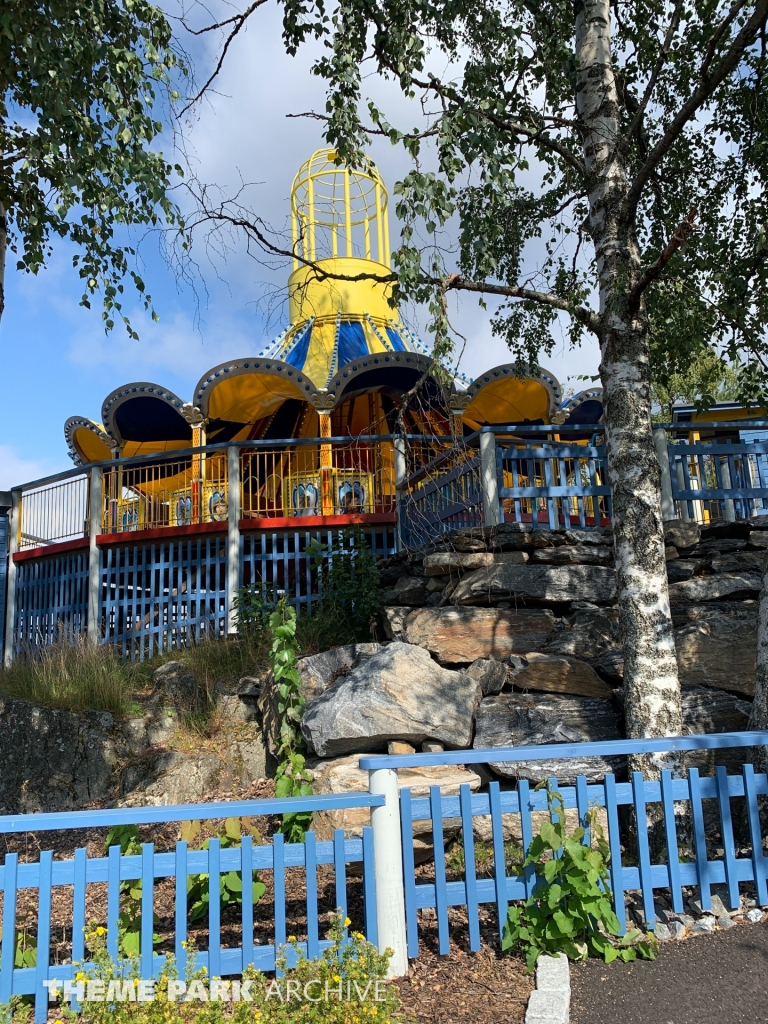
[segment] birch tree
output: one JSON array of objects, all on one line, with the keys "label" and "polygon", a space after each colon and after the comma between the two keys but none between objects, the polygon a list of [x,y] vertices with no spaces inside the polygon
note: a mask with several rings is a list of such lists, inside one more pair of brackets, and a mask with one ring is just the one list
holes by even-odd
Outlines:
[{"label": "birch tree", "polygon": [[[650,334],[664,354],[662,380],[707,351],[736,367],[744,397],[765,393],[766,349],[763,328],[768,313],[764,205],[766,170],[766,0],[423,0],[282,0],[284,44],[293,55],[312,37],[325,45],[312,70],[326,84],[326,110],[307,112],[322,122],[325,138],[353,166],[376,134],[407,151],[413,167],[394,188],[402,230],[392,276],[395,298],[428,303],[437,354],[453,346],[446,298],[454,290],[497,298],[491,328],[506,340],[516,358],[532,366],[552,347],[552,322],[565,316],[574,346],[590,331],[599,341],[613,519],[627,730],[631,737],[662,736],[681,732],[680,694],[667,585],[657,463],[652,442]],[[374,74],[390,80],[414,106],[414,117],[404,124],[365,96],[366,80]],[[274,253],[260,218],[239,207],[233,214],[222,207],[206,214],[246,230],[251,240]],[[254,5],[220,22],[222,45],[212,81],[232,40],[254,15]],[[656,770],[660,761],[648,757],[635,765]]]},{"label": "birch tree", "polygon": [[83,283],[81,304],[87,306],[98,292],[103,302],[102,318],[108,330],[121,318],[132,337],[137,337],[123,309],[124,279],[128,279],[149,309],[152,305],[123,227],[149,229],[163,225],[181,226],[179,214],[171,194],[175,169],[153,145],[164,127],[158,115],[163,102],[174,104],[171,75],[183,69],[171,44],[171,26],[161,9],[143,0],[4,0],[0,6],[0,319],[5,307],[5,269],[14,259],[17,270],[35,274],[48,263],[55,238],[69,239],[77,248],[72,260]]}]

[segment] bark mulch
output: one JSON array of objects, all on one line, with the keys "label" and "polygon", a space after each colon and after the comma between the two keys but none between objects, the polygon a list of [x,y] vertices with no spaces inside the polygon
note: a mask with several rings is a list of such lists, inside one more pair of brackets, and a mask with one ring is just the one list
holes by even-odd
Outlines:
[{"label": "bark mulch", "polygon": [[418,959],[412,961],[408,975],[397,981],[405,1010],[411,1012],[419,1024],[522,1024],[530,992],[534,988],[533,976],[526,974],[524,961],[500,954],[485,943],[478,953],[467,953],[453,946],[452,953],[442,956],[422,947]]},{"label": "bark mulch", "polygon": [[613,963],[609,965],[593,960],[571,966],[572,1002],[570,1024],[618,1024],[625,1021],[641,1024],[758,1024],[768,1019],[768,923],[754,924],[744,923],[730,929],[663,944],[656,961],[637,961],[630,964]]}]

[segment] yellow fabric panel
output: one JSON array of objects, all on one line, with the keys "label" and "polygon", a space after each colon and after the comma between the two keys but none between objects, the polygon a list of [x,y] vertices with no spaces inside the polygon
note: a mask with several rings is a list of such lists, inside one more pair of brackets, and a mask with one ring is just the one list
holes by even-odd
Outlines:
[{"label": "yellow fabric panel", "polygon": [[[743,409],[718,410],[714,409],[707,412],[697,413],[693,412],[693,417],[691,422],[702,422],[735,421],[745,419],[749,419],[764,418],[768,412],[768,410],[761,408],[741,408]],[[686,423],[681,421],[680,426],[684,427]]]},{"label": "yellow fabric panel", "polygon": [[110,448],[97,434],[87,428],[78,428],[73,431],[72,440],[83,462],[88,463],[107,461],[111,459],[112,455]]},{"label": "yellow fabric panel", "polygon": [[546,388],[538,381],[507,377],[492,382],[478,392],[464,412],[464,421],[474,427],[484,424],[501,424],[540,420],[548,422],[550,415],[550,396]]},{"label": "yellow fabric panel", "polygon": [[336,318],[313,324],[309,348],[303,368],[303,372],[314,382],[317,387],[325,387],[328,379],[335,344],[336,330]]},{"label": "yellow fabric panel", "polygon": [[[350,281],[327,278],[319,279],[314,268],[301,266],[291,274],[288,281],[290,322],[297,325],[312,317],[334,317],[339,312],[362,316],[366,313],[384,320],[397,319],[397,314],[387,301],[392,287],[369,279]],[[352,276],[367,273],[381,276],[392,273],[390,268],[371,260],[353,257],[336,257],[318,261],[318,266],[336,274]]]},{"label": "yellow fabric panel", "polygon": [[272,413],[287,399],[304,398],[303,392],[290,379],[275,375],[255,373],[245,373],[224,378],[212,386],[208,407],[208,416],[212,419],[220,419],[243,424],[251,423]]},{"label": "yellow fabric panel", "polygon": [[191,441],[178,441],[125,442],[120,455],[124,458],[129,458],[146,455],[151,455],[159,453],[170,452],[191,448]]}]

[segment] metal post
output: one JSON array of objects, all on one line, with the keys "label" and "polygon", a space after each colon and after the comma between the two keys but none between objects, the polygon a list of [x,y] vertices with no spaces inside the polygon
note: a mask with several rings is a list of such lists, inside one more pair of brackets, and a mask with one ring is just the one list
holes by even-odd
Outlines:
[{"label": "metal post", "polygon": [[4,663],[5,668],[11,667],[13,659],[15,617],[16,603],[16,587],[17,571],[13,556],[19,549],[21,529],[22,497],[22,491],[16,490],[11,492],[12,501],[9,526],[8,563],[8,569],[6,581],[6,617]]},{"label": "metal post", "polygon": [[482,483],[485,526],[498,526],[501,521],[501,511],[499,502],[496,457],[495,435],[492,430],[484,429],[480,435],[481,478]]},{"label": "metal post", "polygon": [[394,450],[395,483],[396,493],[397,531],[397,550],[403,550],[403,535],[406,525],[403,521],[403,490],[407,472],[406,455],[406,440],[402,437],[396,437],[393,442]]},{"label": "metal post", "polygon": [[238,446],[233,445],[228,447],[228,495],[227,499],[228,521],[227,546],[227,630],[229,634],[237,633],[237,618],[234,600],[240,588],[240,534],[239,525],[241,484],[240,473],[240,452]]},{"label": "metal post", "polygon": [[100,638],[100,605],[101,587],[100,552],[97,543],[97,537],[102,531],[103,499],[103,468],[93,467],[90,471],[89,536],[89,582],[87,624],[87,635],[89,642],[97,644]]},{"label": "metal post", "polygon": [[653,441],[660,470],[661,496],[661,504],[662,518],[664,522],[676,519],[675,505],[673,498],[670,467],[666,431],[657,427],[653,432]]},{"label": "metal post", "polygon": [[[720,471],[723,488],[726,490],[731,489],[732,485],[729,462],[727,457],[721,457],[720,466]],[[723,499],[723,520],[730,522],[734,522],[736,518],[734,499]]]},{"label": "metal post", "polygon": [[374,867],[378,932],[378,948],[381,953],[390,948],[394,953],[389,962],[389,977],[400,977],[407,973],[408,965],[402,856],[402,839],[399,806],[399,794],[396,769],[381,768],[369,771],[369,790],[371,794],[382,794],[385,798],[385,804],[371,809],[374,852]]}]

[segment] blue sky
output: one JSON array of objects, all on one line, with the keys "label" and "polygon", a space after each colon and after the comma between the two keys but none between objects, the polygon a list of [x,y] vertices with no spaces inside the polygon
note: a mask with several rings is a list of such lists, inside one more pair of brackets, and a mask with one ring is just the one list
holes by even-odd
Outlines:
[{"label": "blue sky", "polygon": [[[202,236],[196,242],[202,273],[195,290],[179,287],[152,239],[143,241],[144,277],[161,320],[155,325],[130,296],[127,305],[141,340],[131,341],[120,326],[105,337],[97,303],[90,311],[80,307],[81,283],[71,265],[72,249],[59,243],[49,266],[35,278],[16,272],[11,258],[6,273],[6,310],[0,325],[0,364],[3,384],[0,423],[0,490],[71,466],[62,433],[65,419],[76,414],[99,420],[102,400],[111,390],[131,381],[146,380],[165,385],[189,401],[195,383],[211,365],[258,352],[282,327],[279,302],[268,317],[265,296],[283,284],[288,271],[262,267],[237,246],[225,260],[206,250]],[[285,115],[325,107],[321,82],[309,74],[309,52],[290,59],[282,50],[276,9],[262,8],[258,21],[235,42],[215,93],[187,130],[187,151],[192,155],[199,178],[230,190],[248,181],[250,203],[279,228],[286,222],[290,183],[300,163],[323,143],[318,122]],[[468,340],[460,367],[471,376],[508,358],[507,348],[490,334],[489,314],[480,309],[475,298],[455,299],[455,325]],[[599,359],[596,344],[589,339],[581,350],[571,352],[558,336],[554,355],[541,361],[565,384],[568,376],[596,372]],[[409,167],[400,151],[381,141],[371,151],[390,187]],[[373,78],[367,82],[371,96],[388,109],[404,113],[404,101]],[[211,53],[199,49],[194,56],[200,74]],[[417,309],[406,313],[414,327],[424,320]],[[390,229],[394,245],[399,233],[393,216]],[[406,125],[414,124],[415,110],[407,111]]]}]

